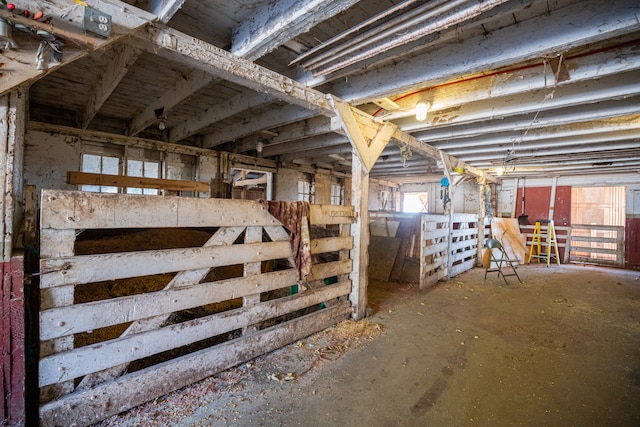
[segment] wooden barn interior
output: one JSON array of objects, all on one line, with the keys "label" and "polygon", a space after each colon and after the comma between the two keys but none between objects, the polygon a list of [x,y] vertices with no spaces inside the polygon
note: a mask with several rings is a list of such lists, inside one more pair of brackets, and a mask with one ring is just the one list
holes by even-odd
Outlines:
[{"label": "wooden barn interior", "polygon": [[[551,269],[571,264],[640,271],[640,4],[633,0],[269,0],[2,0],[0,7],[0,174],[2,181],[2,417],[6,425],[88,426],[348,320],[361,321],[372,314],[369,296],[372,282],[413,283],[424,293],[468,271],[491,269],[490,255],[509,259],[498,275],[525,271],[531,261]],[[496,239],[506,251],[487,249],[487,239]],[[521,277],[503,277],[515,287]]]}]

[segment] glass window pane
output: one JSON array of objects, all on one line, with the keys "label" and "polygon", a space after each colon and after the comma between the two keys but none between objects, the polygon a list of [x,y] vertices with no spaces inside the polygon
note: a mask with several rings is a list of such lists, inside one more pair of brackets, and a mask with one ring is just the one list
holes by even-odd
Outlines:
[{"label": "glass window pane", "polygon": [[[100,173],[100,162],[101,156],[94,155],[88,154],[84,154],[82,157],[82,172],[95,173]],[[88,191],[94,191],[92,190],[85,190]]]},{"label": "glass window pane", "polygon": [[101,173],[106,174],[115,175],[119,175],[119,159],[115,157],[102,157],[102,169]]},{"label": "glass window pane", "polygon": [[[128,160],[127,163],[127,176],[143,177],[143,162],[138,160]],[[140,193],[135,193],[138,194]]]},{"label": "glass window pane", "polygon": [[144,162],[144,175],[142,176],[149,178],[159,178],[159,163],[155,162]]}]

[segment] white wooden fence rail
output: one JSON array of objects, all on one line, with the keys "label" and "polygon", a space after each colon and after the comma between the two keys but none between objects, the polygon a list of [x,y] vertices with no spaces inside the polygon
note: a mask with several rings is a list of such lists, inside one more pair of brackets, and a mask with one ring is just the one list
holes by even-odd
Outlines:
[{"label": "white wooden fence rail", "polygon": [[624,267],[624,242],[625,230],[624,226],[610,226],[598,225],[572,224],[571,228],[570,245],[570,262],[589,263],[621,267]]},{"label": "white wooden fence rail", "polygon": [[[421,218],[420,288],[422,289],[433,286],[440,280],[446,277],[452,277],[470,269],[475,265],[477,257],[479,234],[477,214],[455,214],[451,217],[447,215],[424,214]],[[484,236],[484,227],[481,232]]]},{"label": "white wooden fence rail", "polygon": [[[348,298],[352,284],[348,277],[353,265],[348,255],[353,245],[348,231],[355,218],[352,207],[311,205],[310,222],[332,232],[311,240],[311,252],[314,258],[308,289],[298,285],[298,270],[291,264],[292,256],[289,235],[281,225],[260,203],[252,201],[105,194],[44,190],[41,198],[40,323],[41,357],[39,365],[39,383],[41,392],[40,425],[88,425],[307,336],[349,317],[351,308]],[[209,230],[212,234],[203,246],[174,249],[136,250],[125,252],[75,255],[76,235],[85,230],[155,229],[160,228]],[[163,289],[155,291],[133,290],[131,295],[76,302],[76,287],[141,277],[159,277],[166,274],[173,275]],[[114,338],[81,344],[77,338],[110,328],[125,330]],[[239,277],[207,279],[212,268],[240,266]],[[190,319],[171,320],[182,312],[199,312]],[[176,355],[154,360],[150,358],[172,352]],[[131,364],[138,362],[143,367],[131,369]],[[267,266],[274,262],[279,266],[274,270]]]}]

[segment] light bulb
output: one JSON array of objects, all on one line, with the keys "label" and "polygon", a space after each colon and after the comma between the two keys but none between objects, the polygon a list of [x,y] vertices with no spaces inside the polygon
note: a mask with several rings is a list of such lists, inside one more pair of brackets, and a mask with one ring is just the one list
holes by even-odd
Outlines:
[{"label": "light bulb", "polygon": [[162,120],[160,121],[158,127],[160,131],[165,130],[166,126],[165,122],[166,121]]},{"label": "light bulb", "polygon": [[427,112],[430,106],[430,104],[426,102],[422,101],[421,101],[416,104],[415,110],[416,112],[416,120],[421,121],[425,121],[427,117]]},{"label": "light bulb", "polygon": [[499,167],[496,169],[496,173],[498,176],[502,176],[504,173],[504,169],[503,167]]}]

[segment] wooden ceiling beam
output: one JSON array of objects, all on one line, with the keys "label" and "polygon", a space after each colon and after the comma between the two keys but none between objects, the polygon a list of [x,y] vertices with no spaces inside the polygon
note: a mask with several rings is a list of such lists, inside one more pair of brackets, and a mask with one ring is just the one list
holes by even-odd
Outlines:
[{"label": "wooden ceiling beam", "polygon": [[562,108],[583,106],[585,113],[576,113],[575,120],[589,117],[587,105],[612,100],[621,99],[640,95],[640,81],[637,77],[638,71],[630,71],[621,74],[590,80],[585,82],[567,83],[556,87],[552,86],[546,89],[540,89],[527,93],[472,102],[452,108],[427,113],[427,120],[423,122],[416,122],[415,117],[395,121],[404,131],[414,133],[428,129],[440,123],[448,125],[457,124],[479,123],[479,129],[486,125],[491,126],[492,120],[498,117],[502,119],[515,116],[521,116],[528,113],[535,114]]},{"label": "wooden ceiling beam", "polygon": [[151,13],[157,15],[160,22],[167,24],[175,14],[181,8],[185,1],[186,0],[152,0],[150,5]]},{"label": "wooden ceiling beam", "polygon": [[205,134],[203,144],[204,147],[211,148],[236,139],[247,136],[265,129],[286,125],[315,116],[315,112],[302,108],[297,105],[287,105],[285,106],[275,106],[270,110],[258,116],[254,116],[251,120],[247,122],[239,120],[232,124],[225,127],[218,132]]},{"label": "wooden ceiling beam", "polygon": [[[401,68],[388,54],[384,59],[388,66],[376,58],[372,61],[362,63],[353,69],[344,70],[346,74],[360,72],[359,79],[336,79],[330,91],[351,103],[359,104],[373,101],[391,94],[406,93],[423,88],[426,82],[433,85],[453,80],[456,76],[463,77],[530,61],[538,61],[545,57],[552,58],[563,52],[608,38],[613,39],[640,30],[640,4],[623,0],[594,0],[587,3],[577,2],[529,20],[518,22],[516,32],[513,26],[508,26],[468,40],[452,51],[447,43],[436,50],[428,49],[409,58],[403,56]],[[406,56],[406,48],[402,51]]]},{"label": "wooden ceiling beam", "polygon": [[245,20],[243,24],[234,30],[231,52],[235,55],[252,61],[261,57],[299,35],[306,32],[318,24],[330,18],[356,4],[360,0],[339,0],[335,1],[315,0],[285,0],[274,2],[262,2],[262,6],[252,14],[252,19]]},{"label": "wooden ceiling beam", "polygon": [[[302,107],[312,113],[336,118],[336,112],[330,105],[326,95],[294,80],[267,69],[245,59],[239,58],[224,50],[158,23],[148,25],[145,40],[151,42],[158,54],[166,56],[172,60],[177,60],[203,70],[207,70],[219,77],[259,92],[267,93],[294,106]],[[431,158],[440,158],[439,150],[420,141],[399,129],[395,129],[393,136],[397,143],[410,146],[415,150]],[[351,109],[359,116],[358,120],[371,129],[378,129],[380,125],[373,117],[357,109]],[[452,158],[451,163],[458,167],[464,166],[468,172],[483,181],[487,179],[484,173],[478,169]],[[276,122],[284,120],[276,112],[270,124],[264,124],[261,129],[273,128],[283,124]],[[209,137],[204,143],[205,147],[213,146]],[[290,122],[311,117],[312,116],[292,118]],[[220,140],[219,143],[223,143],[227,140]]]},{"label": "wooden ceiling beam", "polygon": [[[187,137],[197,133],[204,128],[217,122],[222,121],[242,112],[268,104],[276,100],[272,95],[247,91],[247,92],[239,94],[218,105],[217,108],[204,111],[171,128],[170,133],[170,142],[177,142]],[[211,146],[216,146],[227,141],[225,140],[215,139],[215,135],[212,135],[207,143]],[[235,139],[241,136],[235,136],[228,139]],[[206,74],[210,77],[213,78],[210,74]],[[182,98],[176,98],[177,101]]]},{"label": "wooden ceiling beam", "polygon": [[39,70],[35,61],[36,49],[21,49],[17,51],[7,50],[4,55],[13,61],[3,69],[3,74],[0,80],[0,95],[22,84],[31,84],[54,70],[83,57],[93,51],[107,47],[156,18],[156,16],[118,0],[96,0],[92,2],[92,7],[111,16],[112,27],[110,36],[106,39],[87,35],[84,29],[84,7],[75,3],[70,3],[66,0],[36,0],[29,4],[33,10],[43,11],[45,15],[52,17],[52,24],[47,24],[24,18],[0,9],[0,17],[14,23],[21,23],[32,29],[46,31],[64,41],[65,43],[62,61],[58,63],[51,62],[46,70]]},{"label": "wooden ceiling beam", "polygon": [[111,59],[107,64],[106,69],[97,75],[97,81],[89,94],[89,99],[83,111],[82,128],[86,129],[96,114],[136,61],[143,51],[128,44],[120,44],[114,47],[110,53]]},{"label": "wooden ceiling beam", "polygon": [[625,116],[640,114],[640,95],[623,99],[610,100],[586,105],[582,104],[570,107],[540,112],[533,122],[531,113],[489,121],[481,126],[475,122],[444,127],[438,126],[422,131],[411,133],[418,138],[427,143],[446,141],[453,142],[457,139],[477,138],[488,134],[539,129],[603,120],[623,120]]},{"label": "wooden ceiling beam", "polygon": [[[156,110],[161,109],[166,113],[176,105],[205,87],[211,83],[214,78],[211,74],[199,69],[195,69],[185,77],[180,77],[174,82],[173,87],[167,89],[162,96],[148,106],[132,119],[129,128],[129,135],[133,137],[159,119],[156,115]],[[179,128],[175,131],[184,134],[177,140],[182,139],[193,134]],[[186,123],[182,124],[186,127]]]}]

